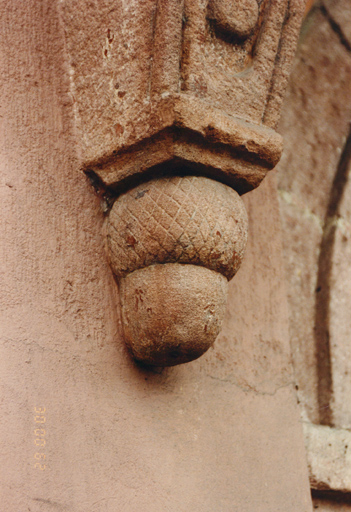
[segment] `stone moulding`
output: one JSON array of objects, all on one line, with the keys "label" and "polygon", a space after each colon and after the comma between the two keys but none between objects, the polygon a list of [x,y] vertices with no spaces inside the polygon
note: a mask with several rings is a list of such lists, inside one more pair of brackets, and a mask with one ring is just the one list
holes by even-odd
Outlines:
[{"label": "stone moulding", "polygon": [[247,237],[247,218],[240,196],[258,186],[268,171],[276,165],[282,152],[282,137],[274,131],[295,47],[304,6],[304,0],[154,0],[102,1],[97,3],[86,0],[61,0],[60,5],[70,64],[71,90],[83,169],[97,176],[115,200],[106,220],[109,260],[120,286],[124,331],[127,344],[136,359],[148,364],[173,365],[197,358],[211,346],[217,336],[225,310],[227,284],[241,264]]},{"label": "stone moulding", "polygon": [[[205,101],[176,94],[171,97],[167,97],[152,105],[152,126],[147,133],[152,135],[116,153],[87,164],[88,168],[96,173],[106,185],[119,190],[127,180],[132,181],[133,176],[145,173],[161,174],[166,171],[170,173],[176,167],[185,167],[194,172],[213,177],[233,187],[240,193],[244,193],[257,187],[264,177],[279,161],[283,145],[281,136],[272,129],[227,115],[219,110],[206,105]],[[140,113],[140,117],[147,117],[145,113]]]}]

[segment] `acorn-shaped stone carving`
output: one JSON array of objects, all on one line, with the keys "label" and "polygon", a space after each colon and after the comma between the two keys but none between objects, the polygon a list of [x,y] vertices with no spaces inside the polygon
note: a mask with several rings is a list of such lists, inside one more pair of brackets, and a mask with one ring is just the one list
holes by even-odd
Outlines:
[{"label": "acorn-shaped stone carving", "polygon": [[115,201],[107,220],[107,233],[110,264],[119,281],[125,341],[135,359],[146,364],[158,366],[170,366],[187,362],[199,357],[213,344],[220,330],[226,307],[228,281],[234,276],[242,261],[247,239],[247,215],[240,196],[230,187],[208,178],[191,176],[154,179],[142,184],[122,195]]}]

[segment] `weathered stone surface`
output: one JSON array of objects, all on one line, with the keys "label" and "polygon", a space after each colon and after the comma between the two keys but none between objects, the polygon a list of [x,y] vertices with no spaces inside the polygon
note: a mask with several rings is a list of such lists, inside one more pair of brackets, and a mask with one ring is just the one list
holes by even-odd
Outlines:
[{"label": "weathered stone surface", "polygon": [[209,12],[208,17],[213,20],[216,26],[225,33],[242,38],[248,37],[253,32],[258,20],[259,10],[257,0],[241,0],[237,2],[227,2],[224,0],[210,0],[208,6]]},{"label": "weathered stone surface", "polygon": [[[303,0],[278,0],[274,2],[243,0],[234,3],[212,0],[209,4],[200,0],[152,0],[146,7],[143,0],[133,0],[126,9],[123,3],[116,9],[113,0],[104,0],[101,7],[86,0],[61,1],[60,6],[71,70],[71,86],[75,101],[75,113],[83,168],[97,181],[101,180],[110,193],[119,195],[137,184],[162,176],[206,176],[223,182],[242,194],[258,186],[265,175],[280,159],[282,141],[275,128],[303,12]],[[173,198],[173,179],[150,182],[150,192],[146,187],[120,196],[112,208],[107,228],[111,265],[118,279],[154,263],[190,263],[218,271],[230,279],[238,269],[246,242],[245,215],[235,205],[233,213],[229,212],[229,191],[214,193],[214,183],[194,177],[194,193],[179,200],[177,189]],[[126,63],[143,61],[128,89],[116,93],[121,83],[115,81],[114,68],[124,53]],[[94,109],[104,113],[102,117],[86,109],[90,96],[94,96]],[[136,50],[140,44],[142,55],[136,59],[128,41]],[[123,82],[129,73],[121,65],[119,71]],[[98,33],[93,44],[87,43],[93,30]],[[184,178],[176,181],[186,186],[189,180]],[[131,33],[123,33],[124,26],[129,24]],[[95,8],[101,10],[94,19]],[[107,39],[101,47],[104,32]],[[218,191],[226,189],[220,184]],[[210,208],[214,198],[213,213]]]},{"label": "weathered stone surface", "polygon": [[[334,343],[345,345],[347,326],[347,306],[344,310],[340,300],[347,300],[347,272],[348,260],[340,246],[347,246],[340,233],[338,249],[333,250],[335,228],[345,224],[336,220],[341,215],[336,204],[345,180],[338,171],[349,128],[351,113],[350,97],[351,91],[351,56],[324,10],[317,5],[310,14],[305,23],[282,114],[279,130],[285,139],[285,149],[279,167],[279,184],[284,235],[283,239],[288,285],[290,316],[290,332],[297,385],[304,419],[329,424],[333,421],[333,388],[332,365],[330,349]],[[341,371],[339,388],[346,386],[345,373],[347,356],[341,364],[340,353],[339,362],[334,365],[336,372]],[[337,296],[332,292],[338,272],[340,277]],[[339,269],[342,260],[345,272],[333,269],[337,259]],[[330,301],[333,294],[335,298],[333,307]],[[335,312],[331,313],[330,305]],[[332,320],[334,313],[336,322]]]},{"label": "weathered stone surface", "polygon": [[350,98],[351,55],[340,42],[339,36],[335,33],[328,20],[318,8],[314,8],[305,22],[284,104],[279,129],[285,140],[285,147],[279,167],[280,171],[279,187],[296,195],[299,201],[323,222],[336,169],[348,128],[351,113]]},{"label": "weathered stone surface", "polygon": [[[207,21],[207,14],[200,0],[185,2],[184,10],[186,18],[183,29],[184,48],[181,63],[181,90],[190,95],[194,95],[205,99],[212,105],[228,114],[248,120],[259,125],[263,123],[274,128],[279,115],[281,100],[281,92],[285,89],[288,71],[294,54],[289,51],[296,47],[297,28],[301,21],[303,3],[299,1],[290,2],[280,1],[269,4],[260,3],[260,11],[262,22],[257,30],[243,42],[233,41],[220,37]],[[244,8],[246,2],[234,2]]]},{"label": "weathered stone surface", "polygon": [[241,194],[257,187],[268,171],[276,165],[280,158],[283,145],[281,136],[271,129],[231,116],[209,105],[201,99],[176,94],[169,98],[161,99],[159,104],[150,106],[152,109],[153,123],[157,125],[156,133],[144,140],[125,142],[122,150],[93,161],[89,161],[85,166],[89,171],[95,172],[106,185],[120,192],[138,179],[163,174],[171,174],[180,168],[189,174],[197,173],[220,180],[235,188]]},{"label": "weathered stone surface", "polygon": [[121,280],[120,288],[123,328],[126,342],[136,360],[154,366],[171,366],[187,362],[199,357],[210,348],[219,333],[226,310],[228,287],[227,279],[217,272],[199,266],[175,264],[150,265],[142,270],[137,270]]},{"label": "weathered stone surface", "polygon": [[280,165],[280,192],[286,273],[289,289],[290,329],[294,364],[299,396],[302,407],[302,417],[316,423],[323,422],[323,426],[308,423],[304,425],[311,484],[317,490],[313,500],[314,508],[323,511],[350,511],[351,478],[349,454],[351,417],[350,386],[350,309],[351,305],[350,244],[350,149],[351,87],[350,2],[342,0],[326,0],[316,4],[303,27],[301,41],[286,100],[279,129],[287,142]]},{"label": "weathered stone surface", "polygon": [[349,136],[348,145],[348,155],[344,154],[347,158],[344,168],[340,168],[343,174],[343,182],[340,186],[340,196],[337,200],[336,216],[331,219],[328,228],[331,244],[329,251],[329,273],[328,277],[329,291],[329,318],[328,324],[330,351],[332,398],[330,405],[333,425],[343,428],[351,429],[351,348],[350,344],[351,322],[351,199],[351,183],[350,179],[351,163],[351,140]]},{"label": "weathered stone surface", "polygon": [[333,25],[335,30],[338,31],[341,39],[341,43],[351,52],[351,6],[350,2],[343,0],[322,0],[321,4],[325,10],[325,14]]},{"label": "weathered stone surface", "polygon": [[303,423],[310,476],[311,488],[319,490],[331,490],[346,493],[351,493],[351,432],[344,429],[337,429],[305,422]]},{"label": "weathered stone surface", "polygon": [[170,366],[196,359],[212,345],[219,332],[225,310],[227,288],[222,282],[232,278],[241,264],[247,240],[247,215],[240,196],[228,186],[203,177],[186,176],[157,179],[142,184],[117,199],[108,215],[107,226],[108,253],[112,269],[121,282],[122,317],[126,342],[135,358],[147,364]]},{"label": "weathered stone surface", "polygon": [[[229,8],[227,3],[212,2],[209,11],[201,0],[150,2],[136,0],[116,6],[113,0],[95,4],[85,0],[60,2],[71,69],[71,91],[74,98],[76,119],[83,167],[94,170],[108,186],[118,187],[125,181],[148,171],[154,175],[166,166],[181,162],[184,167],[196,168],[199,173],[212,177],[219,177],[242,193],[255,188],[279,159],[282,140],[274,131],[293,55],[303,8],[303,0],[259,2],[260,20],[253,32],[258,8],[255,0],[246,0]],[[213,30],[210,17],[219,19],[219,27],[234,26],[240,36],[248,35],[245,40],[233,41]]]},{"label": "weathered stone surface", "polygon": [[[315,345],[315,304],[314,297],[316,292],[318,277],[316,270],[318,264],[319,250],[322,234],[322,227],[320,219],[309,210],[300,197],[284,190],[280,190],[279,196],[280,202],[282,225],[282,230],[284,234],[284,258],[285,270],[288,284],[287,289],[289,305],[290,323],[290,337],[293,353],[299,400],[301,405],[301,412],[303,419],[318,423],[320,418],[319,411],[318,384],[320,376],[318,369]],[[281,169],[281,174],[285,173],[285,169]]]},{"label": "weathered stone surface", "polygon": [[119,277],[154,263],[189,263],[202,266],[218,272],[231,279],[238,269],[243,259],[247,238],[247,216],[245,208],[238,194],[227,186],[210,179],[200,177],[188,176],[159,179],[147,182],[131,190],[117,199],[108,217],[107,234],[110,259],[113,271]]}]

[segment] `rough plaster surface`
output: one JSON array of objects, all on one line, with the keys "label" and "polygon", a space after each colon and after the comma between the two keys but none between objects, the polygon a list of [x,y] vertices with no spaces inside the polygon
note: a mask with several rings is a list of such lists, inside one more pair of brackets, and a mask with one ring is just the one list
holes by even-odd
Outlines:
[{"label": "rough plaster surface", "polygon": [[137,367],[127,354],[120,329],[117,289],[105,256],[102,234],[103,217],[96,199],[79,168],[70,117],[72,105],[68,92],[63,37],[54,1],[17,1],[0,3],[1,101],[1,208],[0,365],[2,408],[0,426],[1,460],[1,506],[6,512],[59,510],[71,512],[159,511],[196,512],[231,511],[246,512],[302,512],[311,510],[304,449],[292,381],[281,258],[276,185],[271,177],[258,191],[245,198],[250,220],[251,237],[244,265],[231,285],[225,327],[216,344],[201,360],[157,373]]}]

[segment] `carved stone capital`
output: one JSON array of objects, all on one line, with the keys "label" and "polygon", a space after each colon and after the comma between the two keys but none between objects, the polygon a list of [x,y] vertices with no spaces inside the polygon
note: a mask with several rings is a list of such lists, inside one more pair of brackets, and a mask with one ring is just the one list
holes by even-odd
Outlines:
[{"label": "carved stone capital", "polygon": [[213,343],[219,331],[225,308],[227,283],[239,268],[247,240],[247,218],[240,196],[258,186],[268,171],[276,165],[282,152],[282,138],[275,130],[289,69],[294,52],[304,4],[303,0],[166,0],[117,2],[104,0],[96,4],[87,0],[63,0],[61,4],[71,68],[70,73],[83,169],[96,175],[115,200],[106,220],[109,260],[120,285],[123,319],[126,341],[135,358],[148,364],[171,365],[186,362],[199,356]]}]

